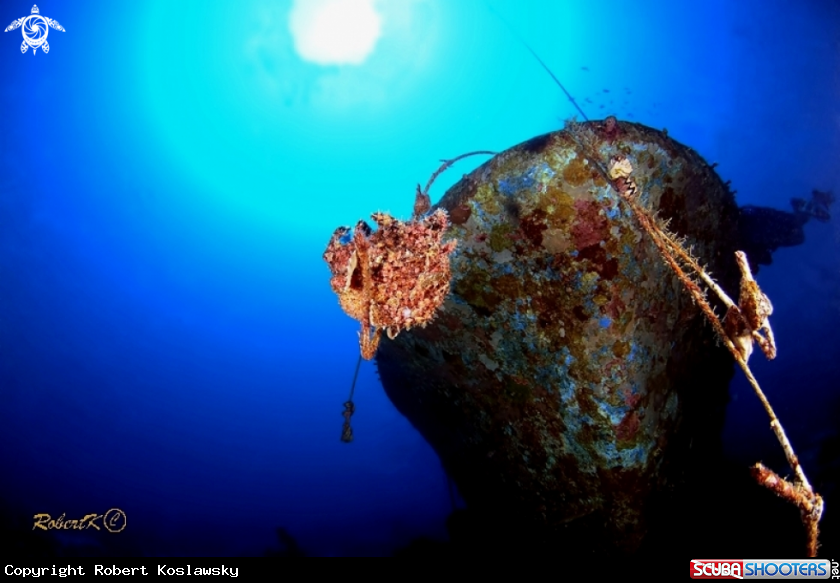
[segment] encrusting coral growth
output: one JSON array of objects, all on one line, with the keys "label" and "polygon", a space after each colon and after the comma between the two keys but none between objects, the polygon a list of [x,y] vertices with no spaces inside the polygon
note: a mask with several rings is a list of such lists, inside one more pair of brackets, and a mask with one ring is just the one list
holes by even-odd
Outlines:
[{"label": "encrusting coral growth", "polygon": [[478,154],[496,154],[492,152],[479,151],[464,154],[450,160],[444,160],[442,165],[430,178],[424,190],[417,187],[412,219],[407,222],[398,221],[386,213],[374,213],[372,217],[378,228],[375,232],[363,221],[359,221],[351,234],[349,227],[339,227],[334,233],[323,256],[332,273],[331,286],[345,312],[361,322],[360,341],[360,356],[354,375],[349,398],[344,404],[342,435],[341,440],[346,443],[352,442],[353,436],[350,420],[355,410],[353,395],[362,357],[369,360],[376,354],[383,327],[391,340],[401,331],[419,324],[422,328],[432,319],[448,293],[451,280],[449,256],[458,242],[454,240],[443,243],[442,238],[448,226],[447,214],[441,209],[427,216],[431,206],[428,191],[438,175],[462,158]]},{"label": "encrusting coral growth", "polygon": [[[459,159],[479,152],[473,152],[445,162],[422,192],[418,184],[412,219],[404,223],[383,212],[371,215],[379,228],[375,232],[362,220],[351,230],[344,226],[335,231],[323,255],[332,273],[331,284],[344,311],[361,322],[360,345],[362,358],[371,359],[375,355],[383,328],[392,340],[401,331],[430,322],[449,291],[451,280],[449,256],[455,248],[456,241],[443,242],[443,236],[449,224],[447,214],[440,209],[430,214],[431,202],[427,192],[437,175]],[[614,156],[605,168],[596,145],[589,143],[587,135],[573,123],[567,127],[572,138],[628,207],[657,249],[662,259],[691,296],[744,373],[770,419],[770,424],[795,475],[794,481],[784,479],[758,462],[750,471],[757,482],[798,507],[807,533],[807,555],[815,557],[818,549],[818,526],[824,507],[823,498],[813,490],[774,411],[747,364],[756,343],[768,359],[776,358],[776,346],[769,320],[774,308],[753,277],[745,253],[737,250],[735,256],[741,275],[738,304],[733,301],[685,246],[685,242],[669,231],[667,224],[642,202],[631,162],[624,156]],[[345,405],[343,441],[353,440],[349,422],[354,410],[352,396]],[[727,309],[722,320],[707,300],[705,288],[712,290]],[[621,131],[613,117],[604,121],[604,129],[610,142]]]},{"label": "encrusting coral growth", "polygon": [[336,229],[323,256],[331,271],[331,286],[345,312],[361,323],[360,348],[362,357],[369,360],[375,355],[383,328],[392,340],[399,332],[419,325],[423,327],[432,320],[447,295],[451,281],[449,254],[455,249],[457,241],[442,241],[449,223],[446,212],[442,208],[428,215],[431,206],[428,192],[436,177],[458,160],[476,154],[495,154],[483,151],[467,153],[447,161],[433,174],[424,190],[417,189],[412,219],[405,223],[383,212],[373,213],[372,218],[378,227],[375,231],[364,221],[359,221],[353,231],[346,227]]},{"label": "encrusting coral growth", "polygon": [[332,271],[331,286],[345,312],[361,323],[360,346],[362,356],[369,360],[375,355],[383,328],[392,340],[401,331],[417,325],[423,326],[432,319],[448,292],[451,278],[448,255],[455,249],[456,240],[441,241],[449,223],[445,211],[439,210],[423,218],[404,222],[384,213],[375,213],[371,216],[378,227],[374,232],[364,221],[359,221],[352,233],[348,227],[339,227],[333,235],[323,256]]},{"label": "encrusting coral growth", "polygon": [[[737,306],[684,247],[681,241],[668,231],[666,224],[661,224],[654,213],[640,204],[636,184],[632,176],[632,164],[623,155],[610,159],[607,174],[619,195],[627,204],[660,253],[664,261],[676,275],[711,324],[717,335],[733,356],[743,371],[770,418],[772,428],[796,477],[796,482],[788,481],[758,462],[750,471],[757,482],[798,507],[807,533],[807,552],[809,557],[816,557],[818,545],[818,525],[824,506],[822,497],[814,492],[775,413],[747,364],[755,342],[769,360],[776,357],[776,346],[768,318],[772,312],[772,305],[753,277],[745,254],[739,250],[735,255],[741,274],[739,302]],[[704,291],[693,277],[697,275],[725,305],[727,311],[722,322],[708,302]]]}]

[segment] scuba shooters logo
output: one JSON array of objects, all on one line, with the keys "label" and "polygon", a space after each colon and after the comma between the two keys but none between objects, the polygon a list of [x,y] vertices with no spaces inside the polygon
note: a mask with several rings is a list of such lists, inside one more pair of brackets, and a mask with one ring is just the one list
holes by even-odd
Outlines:
[{"label": "scuba shooters logo", "polygon": [[690,560],[690,578],[695,579],[788,579],[793,580],[838,578],[837,571],[837,562],[824,559],[796,559],[792,560]]},{"label": "scuba shooters logo", "polygon": [[7,32],[21,28],[23,37],[23,42],[20,47],[21,53],[26,53],[30,46],[33,50],[33,55],[37,53],[38,48],[42,49],[44,53],[48,53],[50,49],[47,39],[49,27],[65,33],[65,30],[57,21],[40,15],[39,8],[35,4],[31,10],[31,16],[20,18],[12,22],[3,32]]},{"label": "scuba shooters logo", "polygon": [[197,575],[208,575],[238,577],[238,567],[228,567],[224,565],[220,567],[197,567],[193,568],[190,564],[185,567],[170,567],[166,565],[157,565],[157,575],[162,576]]}]

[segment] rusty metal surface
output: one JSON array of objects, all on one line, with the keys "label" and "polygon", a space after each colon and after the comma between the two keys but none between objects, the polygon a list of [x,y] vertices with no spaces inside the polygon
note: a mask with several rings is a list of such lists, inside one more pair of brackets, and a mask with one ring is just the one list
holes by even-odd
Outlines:
[{"label": "rusty metal surface", "polygon": [[738,278],[734,260],[737,209],[731,194],[717,175],[697,154],[657,131],[635,124],[609,120],[579,124],[533,139],[496,156],[454,185],[437,206],[448,210],[451,223],[447,236],[459,241],[451,258],[452,290],[433,323],[407,332],[381,343],[376,359],[382,382],[391,400],[435,448],[470,508],[516,520],[526,530],[546,536],[569,533],[602,552],[632,553],[642,541],[656,497],[679,481],[692,440],[719,428],[732,366],[701,315],[602,173],[610,156],[621,153],[631,160],[643,203],[671,220],[671,230],[683,236],[728,290]]}]

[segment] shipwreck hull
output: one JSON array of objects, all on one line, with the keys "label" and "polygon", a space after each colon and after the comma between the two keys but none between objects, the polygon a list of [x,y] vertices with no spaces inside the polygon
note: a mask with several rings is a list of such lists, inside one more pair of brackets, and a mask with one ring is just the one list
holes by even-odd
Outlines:
[{"label": "shipwreck hull", "polygon": [[622,555],[636,551],[699,451],[715,443],[721,426],[733,362],[723,347],[717,346],[712,330],[608,179],[604,171],[612,155],[623,154],[632,164],[642,203],[659,213],[728,290],[737,290],[738,272],[735,264],[737,208],[732,195],[709,165],[692,150],[645,126],[611,120],[579,124],[533,139],[495,156],[452,187],[436,207],[447,209],[451,223],[447,236],[459,241],[451,257],[452,289],[434,322],[382,341],[376,359],[381,380],[390,399],[435,449],[470,509],[511,540],[571,543],[563,548]]}]

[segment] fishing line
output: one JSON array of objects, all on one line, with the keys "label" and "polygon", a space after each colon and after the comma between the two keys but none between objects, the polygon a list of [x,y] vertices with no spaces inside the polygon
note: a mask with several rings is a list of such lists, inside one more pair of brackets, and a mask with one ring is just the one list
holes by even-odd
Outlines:
[{"label": "fishing line", "polygon": [[568,90],[564,86],[556,76],[535,51],[527,42],[500,13],[495,11],[489,2],[484,2],[490,12],[496,15],[505,25],[513,35],[533,56],[542,67],[551,77],[566,96],[585,121],[590,121],[585,113]]}]

